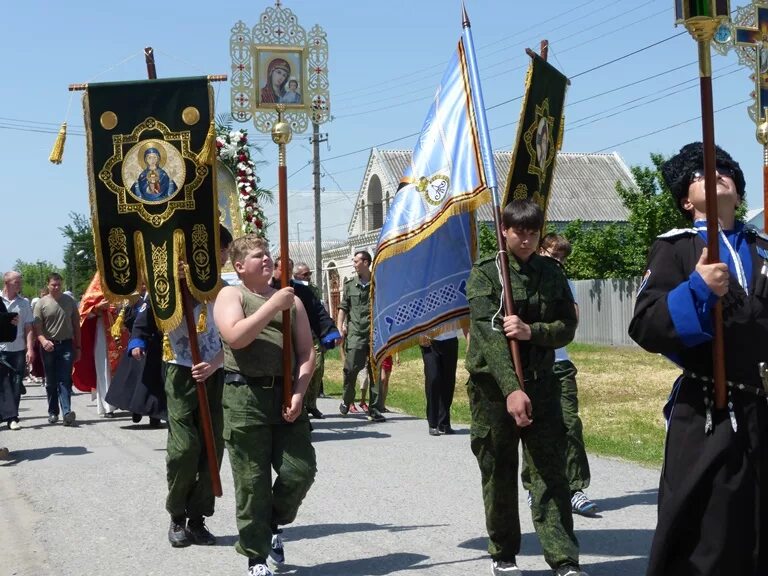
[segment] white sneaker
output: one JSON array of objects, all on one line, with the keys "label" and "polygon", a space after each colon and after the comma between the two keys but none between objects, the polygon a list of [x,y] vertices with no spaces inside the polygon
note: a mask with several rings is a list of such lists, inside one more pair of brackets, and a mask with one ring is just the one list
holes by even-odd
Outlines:
[{"label": "white sneaker", "polygon": [[264,564],[257,564],[248,568],[247,576],[274,576],[273,572]]},{"label": "white sneaker", "polygon": [[515,562],[496,561],[492,561],[492,576],[522,576],[522,572],[517,566]]},{"label": "white sneaker", "polygon": [[280,534],[273,534],[271,542],[271,548],[269,554],[269,558],[274,564],[279,565],[285,562],[284,546],[282,538]]},{"label": "white sneaker", "polygon": [[11,421],[9,424],[9,429],[12,430],[20,430],[22,427],[19,422],[15,421]]}]

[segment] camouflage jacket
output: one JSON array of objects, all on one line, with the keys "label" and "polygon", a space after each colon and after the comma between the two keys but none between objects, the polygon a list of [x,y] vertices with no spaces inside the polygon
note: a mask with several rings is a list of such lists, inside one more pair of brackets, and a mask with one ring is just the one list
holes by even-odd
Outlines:
[{"label": "camouflage jacket", "polygon": [[365,285],[360,284],[359,276],[355,275],[345,281],[343,287],[343,295],[338,308],[346,313],[347,333],[347,347],[358,348],[368,344],[370,325],[370,282]]},{"label": "camouflage jacket", "polygon": [[[543,370],[551,371],[554,361],[554,350],[566,345],[573,339],[577,324],[577,318],[573,297],[564,273],[554,260],[534,254],[527,263],[520,264],[514,256],[509,255],[510,280],[516,314],[531,327],[531,340],[519,342],[525,380],[537,378],[536,373]],[[521,388],[511,358],[507,339],[503,331],[503,313],[497,314],[501,301],[501,285],[494,257],[477,261],[470,274],[467,287],[467,296],[470,306],[470,344],[466,358],[466,367],[472,377],[483,375],[491,375],[505,396]]]}]

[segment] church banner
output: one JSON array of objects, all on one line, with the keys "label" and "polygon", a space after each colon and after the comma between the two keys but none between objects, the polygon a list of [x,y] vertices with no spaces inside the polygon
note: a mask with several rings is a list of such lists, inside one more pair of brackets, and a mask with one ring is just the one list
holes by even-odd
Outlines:
[{"label": "church banner", "polygon": [[185,272],[189,289],[198,301],[214,298],[219,286],[218,263],[219,239],[214,167],[210,161],[213,95],[206,77],[89,84],[83,99],[87,140],[90,201],[98,269],[101,275],[103,292],[111,299],[127,297],[138,290],[142,281],[146,282],[157,323],[164,331],[176,327],[182,319],[178,269],[181,261],[189,265]]},{"label": "church banner", "polygon": [[564,125],[563,112],[568,79],[559,71],[539,56],[534,54],[526,78],[526,89],[511,166],[506,184],[502,207],[516,199],[531,199],[539,204],[546,214],[554,171],[557,151],[561,148]]}]

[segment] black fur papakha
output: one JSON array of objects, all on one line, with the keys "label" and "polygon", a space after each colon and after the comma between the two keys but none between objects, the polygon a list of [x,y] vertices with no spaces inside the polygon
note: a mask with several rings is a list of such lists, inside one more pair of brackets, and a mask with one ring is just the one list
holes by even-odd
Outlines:
[{"label": "black fur papakha", "polygon": [[[661,173],[676,202],[678,209],[690,219],[690,214],[682,208],[681,203],[682,198],[687,197],[692,174],[698,170],[703,170],[704,163],[703,152],[703,144],[699,142],[693,142],[684,146],[677,155],[673,156],[661,166]],[[745,192],[745,181],[743,173],[739,165],[725,150],[716,146],[715,154],[717,167],[721,166],[731,170],[738,194],[743,199]]]}]

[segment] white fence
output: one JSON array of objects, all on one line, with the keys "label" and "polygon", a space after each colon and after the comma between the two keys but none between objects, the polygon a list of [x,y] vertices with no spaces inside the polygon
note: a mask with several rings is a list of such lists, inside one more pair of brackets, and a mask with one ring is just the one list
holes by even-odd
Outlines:
[{"label": "white fence", "polygon": [[575,290],[574,296],[579,308],[579,324],[574,341],[578,343],[625,346],[636,346],[627,333],[629,323],[633,315],[636,294],[641,280],[612,280],[574,280]]}]

